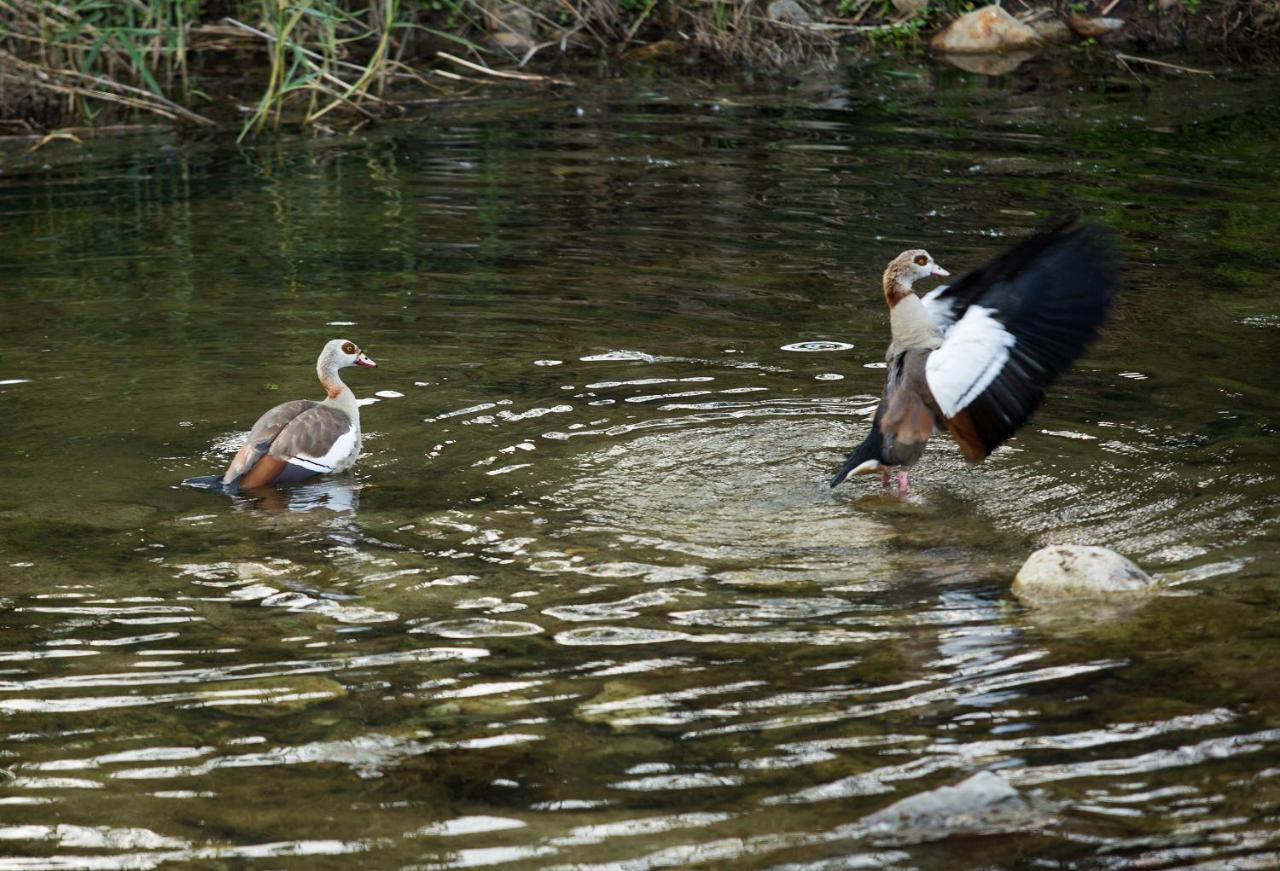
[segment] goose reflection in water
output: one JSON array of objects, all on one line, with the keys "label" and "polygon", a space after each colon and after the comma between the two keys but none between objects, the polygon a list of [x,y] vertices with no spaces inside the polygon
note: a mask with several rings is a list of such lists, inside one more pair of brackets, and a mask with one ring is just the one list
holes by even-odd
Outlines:
[{"label": "goose reflection in water", "polygon": [[288,487],[259,488],[250,496],[243,496],[235,502],[236,509],[241,511],[288,512],[308,512],[324,510],[342,514],[354,514],[358,509],[360,489],[364,486],[359,482],[327,479]]}]

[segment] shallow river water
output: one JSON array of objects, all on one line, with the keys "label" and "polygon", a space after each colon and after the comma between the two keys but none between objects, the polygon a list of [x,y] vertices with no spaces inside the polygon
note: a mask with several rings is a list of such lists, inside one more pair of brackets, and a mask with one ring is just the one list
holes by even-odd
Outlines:
[{"label": "shallow river water", "polygon": [[[996,81],[922,67],[842,74],[775,91],[719,83],[582,82],[574,91],[445,105],[356,137],[289,137],[239,148],[228,138],[146,137],[4,150],[0,180],[0,868],[149,868],[182,861],[210,868],[1259,868],[1280,866],[1280,572],[1278,558],[1280,386],[1280,77],[1074,78],[1040,67]],[[949,441],[934,444],[902,503],[864,477],[831,492],[823,483],[866,427],[880,389],[887,322],[878,276],[890,256],[920,244],[958,273],[1060,213],[1113,226],[1126,256],[1124,280],[1107,334],[1054,390],[1032,424],[981,467],[967,468]],[[366,454],[352,474],[258,499],[232,499],[179,486],[185,476],[221,470],[257,415],[280,400],[319,397],[313,359],[328,338],[352,338],[381,365],[347,375],[365,405]],[[1165,592],[1138,607],[1023,608],[1009,593],[1010,577],[1033,548],[1058,541],[1113,546],[1160,576]],[[1030,799],[1036,815],[1004,830],[921,843],[870,837],[858,821],[895,801],[989,769]]]}]

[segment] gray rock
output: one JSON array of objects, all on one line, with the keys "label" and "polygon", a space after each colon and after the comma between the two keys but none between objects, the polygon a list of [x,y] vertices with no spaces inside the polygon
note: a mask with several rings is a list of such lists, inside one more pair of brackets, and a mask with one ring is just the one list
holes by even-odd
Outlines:
[{"label": "gray rock", "polygon": [[783,21],[802,25],[811,23],[812,18],[806,9],[794,0],[772,0],[765,9],[769,19],[775,21]]},{"label": "gray rock", "polygon": [[1031,49],[1040,46],[1040,40],[1036,32],[996,5],[990,5],[972,11],[958,18],[931,40],[933,51],[950,54],[1001,53]]},{"label": "gray rock", "polygon": [[512,3],[485,12],[485,21],[492,42],[501,48],[518,53],[526,51],[536,44],[536,25],[528,9],[521,5]]},{"label": "gray rock", "polygon": [[1012,831],[1043,822],[1040,815],[1017,790],[996,774],[984,770],[953,786],[946,786],[908,797],[864,818],[860,826],[874,843],[918,843],[952,836]]},{"label": "gray rock", "polygon": [[893,7],[899,12],[905,15],[915,15],[927,9],[930,4],[931,0],[891,0]]},{"label": "gray rock", "polygon": [[1157,587],[1156,581],[1132,562],[1117,552],[1101,547],[1073,545],[1055,545],[1038,550],[1029,557],[1016,575],[1012,589],[1019,599],[1026,601],[1152,593]]}]

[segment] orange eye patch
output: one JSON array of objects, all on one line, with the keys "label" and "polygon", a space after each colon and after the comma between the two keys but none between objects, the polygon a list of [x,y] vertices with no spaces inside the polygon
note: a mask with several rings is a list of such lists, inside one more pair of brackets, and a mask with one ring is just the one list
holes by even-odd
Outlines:
[{"label": "orange eye patch", "polygon": [[347,354],[356,354],[357,350],[354,344],[350,342],[346,342],[342,347],[342,351]]},{"label": "orange eye patch", "polygon": [[928,258],[924,255],[920,255],[914,258],[915,263],[920,266],[925,266],[928,262]]}]

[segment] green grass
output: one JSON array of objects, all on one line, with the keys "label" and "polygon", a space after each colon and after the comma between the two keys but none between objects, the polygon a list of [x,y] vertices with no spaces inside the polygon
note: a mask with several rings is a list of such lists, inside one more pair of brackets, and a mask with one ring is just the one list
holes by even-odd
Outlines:
[{"label": "green grass", "polygon": [[[231,3],[199,0],[71,0],[58,5],[38,0],[0,0],[0,74],[7,89],[23,86],[54,101],[69,98],[62,114],[84,123],[94,123],[108,104],[193,120],[173,107],[190,108],[204,96],[194,85],[191,60],[210,28],[221,28],[220,40],[241,38],[240,51],[258,53],[265,76],[261,94],[243,126],[242,135],[278,126],[286,115],[297,108],[304,122],[317,124],[338,110],[355,115],[372,116],[390,77],[398,75],[394,55],[416,18],[405,13],[400,0],[243,0]],[[237,32],[215,15],[227,11],[240,26]],[[458,7],[436,0],[431,5],[454,13]]]}]

